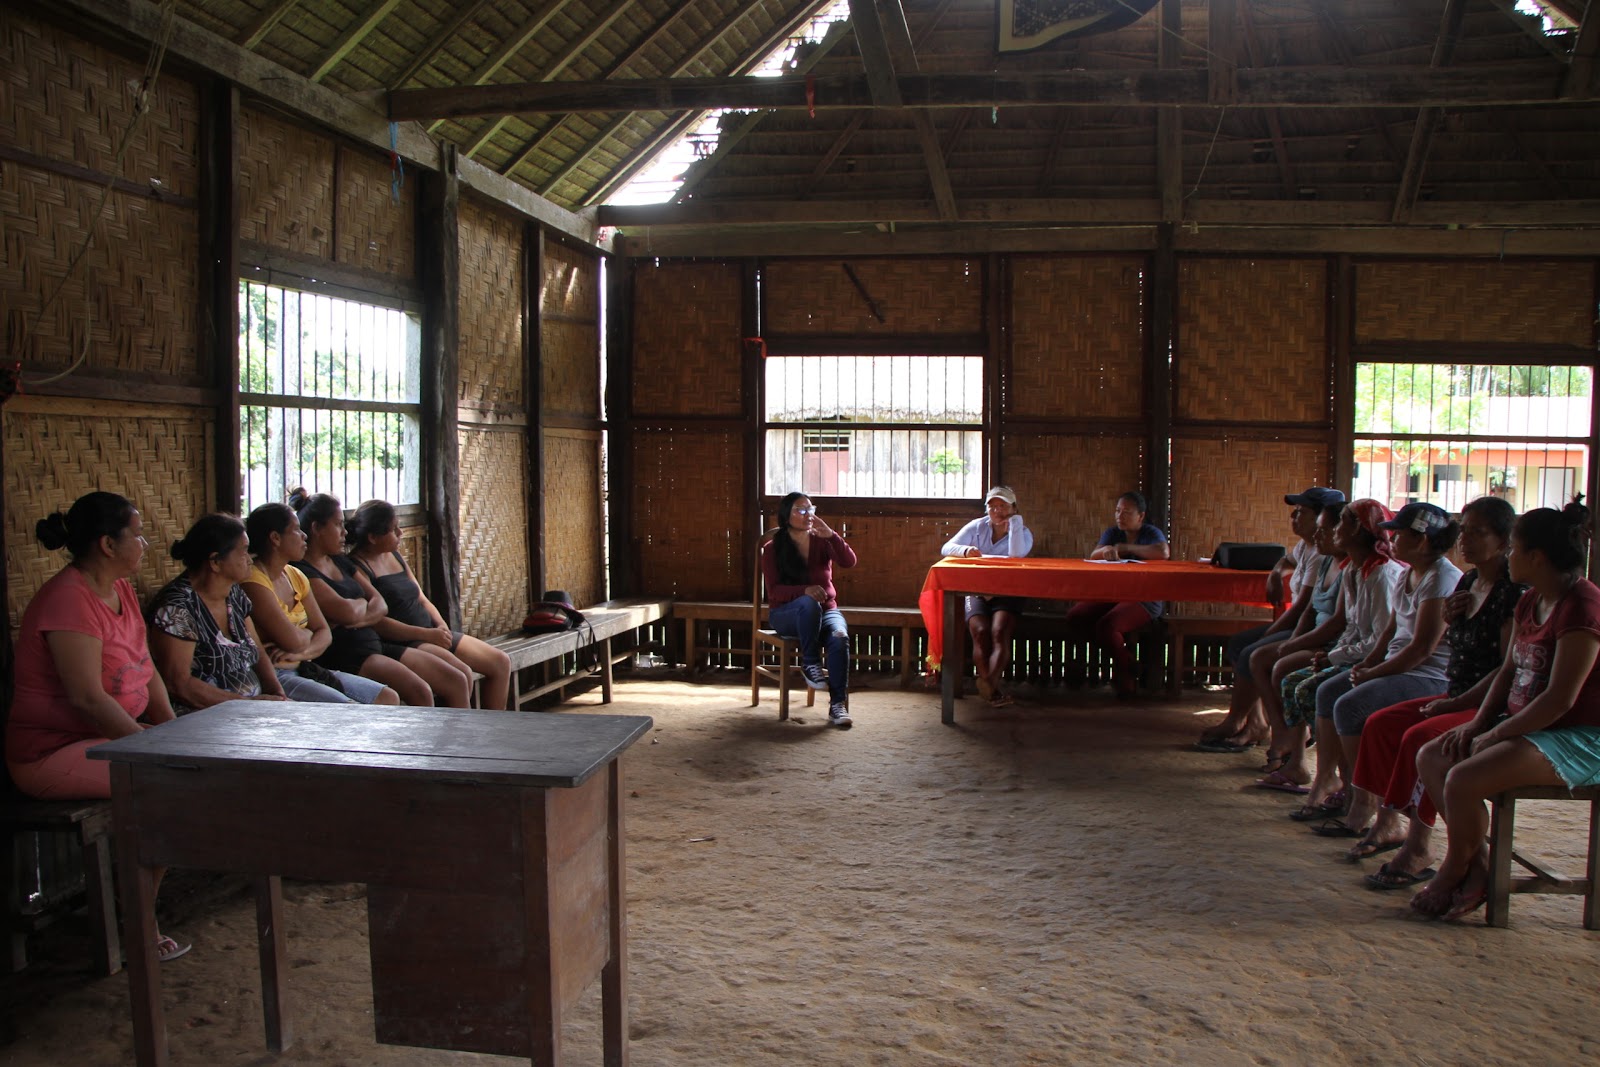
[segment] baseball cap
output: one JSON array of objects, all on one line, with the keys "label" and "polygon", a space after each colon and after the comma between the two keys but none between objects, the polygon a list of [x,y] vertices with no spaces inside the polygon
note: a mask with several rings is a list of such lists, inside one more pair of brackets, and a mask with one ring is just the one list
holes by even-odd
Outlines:
[{"label": "baseball cap", "polygon": [[1335,489],[1313,486],[1298,494],[1286,495],[1284,499],[1286,503],[1295,506],[1307,506],[1319,509],[1327,505],[1345,503],[1347,499],[1343,492]]},{"label": "baseball cap", "polygon": [[999,498],[1015,508],[1017,500],[1015,492],[1009,487],[1003,486],[995,486],[989,490],[984,499],[986,504],[990,500]]},{"label": "baseball cap", "polygon": [[1424,502],[1413,502],[1405,505],[1392,520],[1378,524],[1382,528],[1392,530],[1409,529],[1423,534],[1448,526],[1452,520],[1450,514],[1439,506]]}]

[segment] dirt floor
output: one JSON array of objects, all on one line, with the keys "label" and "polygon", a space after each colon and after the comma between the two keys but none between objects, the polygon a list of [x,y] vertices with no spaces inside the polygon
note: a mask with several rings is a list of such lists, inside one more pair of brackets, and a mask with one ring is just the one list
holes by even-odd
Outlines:
[{"label": "dirt floor", "polygon": [[[940,725],[936,695],[877,686],[853,692],[854,731],[828,730],[820,706],[778,723],[774,697],[755,710],[738,687],[637,680],[620,683],[614,713],[653,715],[656,728],[626,755],[631,1057],[636,1065],[814,1064],[1045,1065],[1112,1062],[1205,1064],[1592,1063],[1600,1054],[1594,1009],[1600,986],[1600,934],[1581,929],[1578,898],[1514,898],[1510,930],[1412,920],[1403,893],[1369,892],[1339,847],[1285,818],[1293,798],[1249,787],[1260,757],[1196,754],[1187,743],[1220,712],[1225,693],[1192,693],[1179,702],[1116,704],[1105,690],[1051,693],[996,712],[964,700],[953,728]],[[173,1064],[457,1064],[519,1061],[373,1044],[363,886],[301,883],[286,885],[295,1045],[279,1058],[264,1052],[251,904],[232,881],[179,874],[163,898],[164,925],[195,948],[162,971]],[[0,1061],[12,1067],[131,1063],[127,979],[84,976],[82,923],[66,922],[36,939],[37,963],[0,985],[6,999]],[[1558,869],[1580,870],[1588,811],[1578,804],[1519,805],[1520,846],[1540,846]],[[600,1062],[597,986],[568,1019],[567,1062]],[[564,714],[598,712],[597,694],[583,694]]]}]

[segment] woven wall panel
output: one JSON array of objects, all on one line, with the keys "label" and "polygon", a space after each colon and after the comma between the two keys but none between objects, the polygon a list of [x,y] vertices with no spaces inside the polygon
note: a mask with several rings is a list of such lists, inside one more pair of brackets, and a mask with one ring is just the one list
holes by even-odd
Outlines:
[{"label": "woven wall panel", "polygon": [[1173,524],[1170,531],[1175,558],[1193,559],[1209,555],[1220,541],[1291,543],[1293,536],[1288,524],[1289,507],[1282,497],[1313,485],[1329,485],[1330,461],[1327,447],[1317,444],[1234,439],[1178,439],[1173,442],[1172,471]]},{"label": "woven wall panel", "polygon": [[[977,334],[983,331],[983,263],[975,259],[806,259],[770,261],[763,267],[763,330],[772,335],[813,334]],[[883,318],[880,322],[844,267],[853,270]]]},{"label": "woven wall panel", "polygon": [[289,252],[329,260],[333,259],[334,209],[333,185],[335,145],[329,138],[256,111],[242,109],[238,129],[238,187],[240,203],[240,237]]},{"label": "woven wall panel", "polygon": [[[1001,443],[1004,478],[1018,495],[1018,509],[1035,538],[1034,556],[1081,559],[1093,548],[1101,533],[1112,524],[1117,497],[1130,490],[1149,492],[1142,482],[1145,468],[1144,445],[1141,439],[1104,436],[1034,436],[1006,435]],[[969,517],[977,517],[982,505],[974,500]]]},{"label": "woven wall panel", "polygon": [[640,595],[669,596],[693,600],[731,600],[750,595],[748,585],[754,564],[754,515],[745,516],[742,486],[745,481],[742,440],[739,434],[641,430],[633,435],[633,550]]},{"label": "woven wall panel", "polygon": [[1069,417],[1138,417],[1143,410],[1144,308],[1143,257],[1020,257],[1013,262],[1010,305],[1011,375],[1005,397],[1006,411],[1020,416]]},{"label": "woven wall panel", "polygon": [[572,431],[547,431],[544,435],[544,544],[546,581],[550,588],[567,591],[580,609],[605,600],[604,571],[604,540],[599,433]]},{"label": "woven wall panel", "polygon": [[523,405],[523,329],[524,285],[523,226],[515,216],[495,210],[468,196],[460,200],[458,237],[460,262],[459,373],[458,399],[466,403],[522,409]]},{"label": "woven wall panel", "polygon": [[541,292],[541,406],[544,413],[598,418],[600,413],[599,378],[599,261],[596,256],[575,251],[557,242],[547,241],[544,246],[544,274]]},{"label": "woven wall panel", "polygon": [[527,613],[529,584],[525,487],[530,483],[524,434],[520,428],[509,430],[464,429],[460,430],[460,536],[462,617],[466,632],[481,636],[505,633],[520,626]]},{"label": "woven wall panel", "polygon": [[556,241],[546,241],[544,245],[545,283],[541,293],[541,310],[544,314],[580,318],[599,322],[599,260],[597,255],[575,249]]},{"label": "woven wall panel", "polygon": [[346,265],[407,280],[415,277],[416,201],[416,175],[407,176],[396,197],[393,192],[389,159],[366,151],[340,146],[338,164],[340,186],[337,199],[337,262]]},{"label": "woven wall panel", "polygon": [[[929,567],[938,560],[940,547],[973,515],[955,510],[948,516],[865,516],[857,518],[827,508],[826,518],[830,525],[843,531],[858,556],[858,566],[848,570],[835,570],[834,579],[842,605],[915,607]],[[775,525],[775,516],[768,516],[768,527]],[[826,508],[826,502],[819,502],[819,507]]]},{"label": "woven wall panel", "polygon": [[1356,268],[1356,341],[1433,341],[1592,344],[1595,297],[1595,267],[1593,261],[1541,262],[1516,261],[1458,261],[1446,263],[1390,262],[1359,263]]},{"label": "woven wall panel", "polygon": [[[86,370],[144,373],[198,383],[200,376],[197,351],[198,261],[196,211],[113,191],[99,216],[100,190],[91,184],[19,166],[0,166],[0,231],[4,242],[0,260],[0,307],[4,314],[4,347],[11,358],[65,369],[87,348]],[[92,225],[97,239],[41,320],[38,312],[60,285]]]},{"label": "woven wall panel", "polygon": [[633,408],[637,414],[742,416],[740,269],[737,264],[670,262],[657,264],[639,263],[635,273]]},{"label": "woven wall panel", "polygon": [[15,398],[4,408],[6,569],[12,628],[36,590],[68,561],[66,552],[47,552],[35,540],[35,523],[51,511],[68,508],[79,496],[98,489],[126,495],[140,511],[149,545],[135,583],[144,601],[182,569],[168,554],[169,546],[182,537],[194,520],[213,508],[208,494],[215,480],[213,415],[205,409],[147,408],[125,402],[114,416],[90,401]]},{"label": "woven wall panel", "polygon": [[[143,80],[144,58],[132,59],[20,13],[3,9],[0,13],[0,141],[29,153],[82,167],[101,175],[111,176],[119,147],[135,116],[138,89]],[[186,197],[198,195],[199,94],[197,88],[177,75],[169,64],[163,71],[150,98],[150,109],[142,119],[114,176],[143,184],[158,180],[163,191]]]},{"label": "woven wall panel", "polygon": [[1327,422],[1330,408],[1330,354],[1326,326],[1327,263],[1320,260],[1184,259],[1180,264],[1178,342],[1176,358],[1175,409],[1178,418],[1246,422]]}]

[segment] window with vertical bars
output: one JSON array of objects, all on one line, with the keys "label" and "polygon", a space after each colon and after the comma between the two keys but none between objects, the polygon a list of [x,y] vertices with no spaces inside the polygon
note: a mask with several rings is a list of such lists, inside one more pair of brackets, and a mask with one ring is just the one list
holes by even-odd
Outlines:
[{"label": "window with vertical bars", "polygon": [[917,498],[975,498],[982,494],[983,359],[980,355],[934,356],[906,355],[769,356],[765,361],[766,493],[777,496],[795,490],[818,496]]},{"label": "window with vertical bars", "polygon": [[268,501],[281,501],[295,485],[338,496],[347,509],[374,497],[400,505],[420,502],[420,321],[405,310],[241,279],[240,288],[240,446],[244,512]]},{"label": "window with vertical bars", "polygon": [[1357,364],[1353,496],[1375,498],[1396,509],[1411,501],[1432,502],[1454,513],[1481,495],[1505,497],[1519,512],[1539,507],[1560,507],[1587,484],[1593,379],[1588,367],[1388,362]]}]

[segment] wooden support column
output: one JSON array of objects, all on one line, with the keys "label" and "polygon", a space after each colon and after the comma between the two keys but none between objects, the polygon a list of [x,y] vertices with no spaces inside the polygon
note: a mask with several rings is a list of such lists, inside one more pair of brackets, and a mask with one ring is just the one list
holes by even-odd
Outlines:
[{"label": "wooden support column", "polygon": [[1235,103],[1238,97],[1239,37],[1239,24],[1236,0],[1208,0],[1208,66],[1207,93],[1210,104],[1225,106]]},{"label": "wooden support column", "polygon": [[1351,255],[1341,253],[1332,259],[1328,304],[1331,348],[1332,458],[1332,486],[1349,494],[1353,481],[1355,370],[1353,343],[1355,320],[1355,269]]},{"label": "wooden support column", "polygon": [[[1390,221],[1401,223],[1409,221],[1420,191],[1423,173],[1434,135],[1442,118],[1443,110],[1439,107],[1423,107],[1418,111],[1408,152],[1401,173]],[[1465,8],[1465,0],[1447,0],[1430,67],[1436,69],[1449,64],[1459,37]]]},{"label": "wooden support column", "polygon": [[[1182,114],[1180,108],[1157,108],[1157,157],[1158,185],[1161,203],[1161,221],[1168,223],[1182,222],[1183,204]],[[1177,69],[1181,64],[1181,0],[1162,0],[1160,12],[1161,31],[1158,35],[1158,64],[1161,69]]]},{"label": "wooden support column", "polygon": [[1178,275],[1175,245],[1176,227],[1168,222],[1156,227],[1156,246],[1153,252],[1149,300],[1149,346],[1146,353],[1145,390],[1148,423],[1146,477],[1150,505],[1164,529],[1171,530],[1170,445],[1172,430],[1172,360],[1177,338]]},{"label": "wooden support column", "polygon": [[987,476],[982,487],[985,492],[990,485],[1005,484],[1003,437],[1005,430],[1005,415],[1009,407],[1009,387],[1012,380],[1012,332],[1009,328],[1010,257],[991,253],[986,257],[983,281],[984,316],[987,339],[987,357],[985,361],[985,393],[983,438],[985,442],[985,465]]},{"label": "wooden support column", "polygon": [[242,463],[240,453],[240,400],[238,210],[236,133],[239,113],[239,89],[218,78],[207,86],[202,103],[200,223],[202,359],[210,364],[217,396],[214,450],[216,464],[213,508],[236,513],[242,503]]},{"label": "wooden support column", "polygon": [[1600,2],[1589,0],[1583,14],[1571,55],[1570,65],[1560,93],[1564,97],[1582,97],[1592,95],[1597,55],[1600,51]]},{"label": "wooden support column", "polygon": [[524,227],[524,359],[525,449],[527,465],[526,501],[529,602],[539,599],[548,588],[547,561],[543,534],[545,513],[544,424],[542,397],[543,304],[542,297],[546,265],[544,230],[534,222]]},{"label": "wooden support column", "polygon": [[[742,406],[744,415],[743,454],[745,468],[742,530],[748,528],[753,518],[761,515],[765,484],[763,436],[765,388],[765,370],[762,346],[743,340],[759,336],[761,320],[759,280],[760,261],[746,258],[741,265],[741,307],[739,349],[740,354]],[[753,555],[758,543],[746,545],[747,555]],[[753,578],[753,568],[744,565],[743,573]],[[752,595],[754,590],[745,590],[746,595]]]},{"label": "wooden support column", "polygon": [[608,363],[606,413],[609,446],[607,467],[610,513],[610,597],[633,595],[639,591],[634,543],[633,514],[632,373],[634,260],[621,256],[611,259],[607,272],[606,330]]},{"label": "wooden support column", "polygon": [[428,518],[428,577],[431,597],[454,629],[461,626],[458,384],[459,378],[459,197],[458,156],[454,146],[446,145],[441,149],[440,170],[422,174],[418,233],[419,273],[424,296],[423,361],[424,504]]}]

